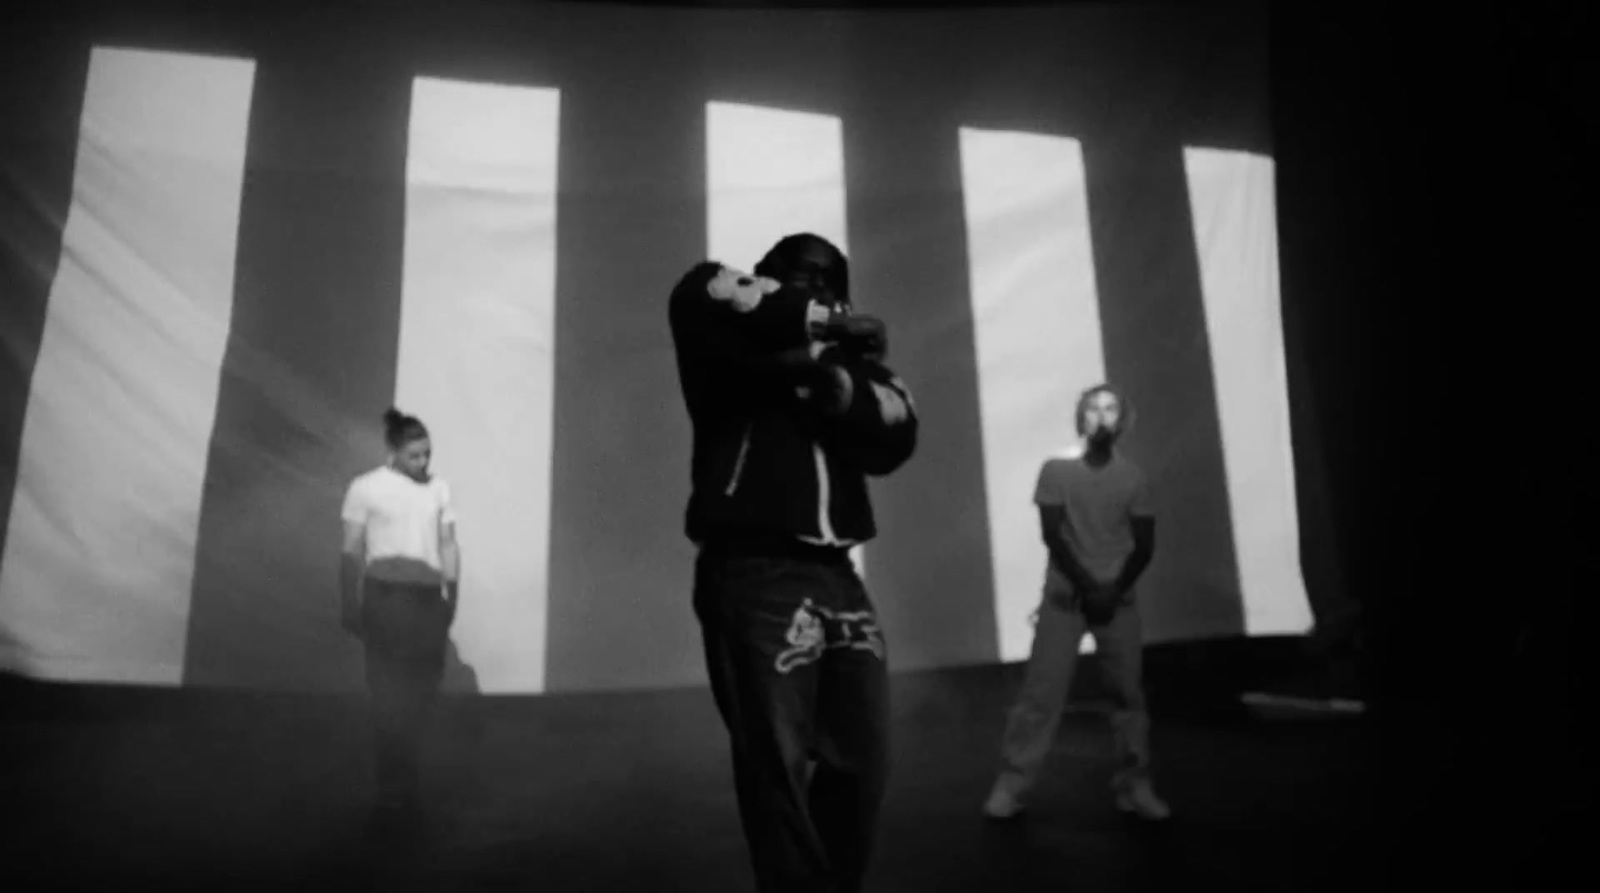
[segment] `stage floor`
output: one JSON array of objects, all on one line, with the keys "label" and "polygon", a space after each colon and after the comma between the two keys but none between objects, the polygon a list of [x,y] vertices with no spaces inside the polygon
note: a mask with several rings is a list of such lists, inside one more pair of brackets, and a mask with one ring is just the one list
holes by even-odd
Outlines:
[{"label": "stage floor", "polygon": [[[707,690],[447,701],[432,742],[429,818],[412,844],[398,850],[381,845],[366,827],[367,761],[364,704],[360,699],[230,694],[29,691],[5,717],[7,891],[56,890],[75,880],[156,881],[163,889],[322,888],[450,891],[509,887],[562,891],[748,891],[752,888],[733,798],[726,740]],[[1169,889],[1308,891],[1377,886],[1366,834],[1371,815],[1373,737],[1367,720],[1264,722],[1239,712],[1156,715],[1154,741],[1158,786],[1178,815],[1161,827],[1145,827],[1116,813],[1109,789],[1111,734],[1095,703],[1079,705],[1063,724],[1046,781],[1025,818],[999,825],[981,817],[1004,712],[1021,668],[1006,666],[902,674],[894,677],[894,766],[870,888],[877,893]]]}]

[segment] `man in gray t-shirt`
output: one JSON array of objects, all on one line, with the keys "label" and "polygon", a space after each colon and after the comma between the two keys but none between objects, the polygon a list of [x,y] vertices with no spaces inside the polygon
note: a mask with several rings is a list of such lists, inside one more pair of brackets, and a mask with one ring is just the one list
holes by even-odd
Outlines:
[{"label": "man in gray t-shirt", "polygon": [[[1042,465],[1033,502],[1050,516],[1047,521],[1091,585],[1074,583],[1072,566],[1053,559],[1048,563],[1044,597],[1062,607],[1093,611],[1114,608],[1094,600],[1115,592],[1118,576],[1136,549],[1135,523],[1153,522],[1147,483],[1140,469],[1129,459],[1112,452],[1098,466],[1090,464],[1089,457],[1049,459]],[[1119,595],[1131,602],[1131,587]],[[1085,595],[1092,603],[1082,604]]]},{"label": "man in gray t-shirt", "polygon": [[1022,810],[1024,795],[1033,787],[1050,751],[1076,667],[1079,645],[1086,630],[1093,636],[1117,703],[1113,718],[1119,768],[1112,782],[1120,809],[1150,819],[1165,819],[1171,811],[1154,793],[1149,773],[1148,722],[1141,677],[1143,640],[1133,587],[1153,556],[1155,524],[1147,482],[1137,465],[1114,448],[1126,428],[1132,410],[1117,390],[1102,384],[1082,394],[1076,410],[1077,431],[1086,439],[1083,454],[1075,458],[1051,458],[1041,468],[1034,497],[1040,515],[1041,533],[1050,555],[1033,645],[1022,689],[1009,715],[1002,747],[1002,769],[983,810],[992,818],[1010,818]]}]

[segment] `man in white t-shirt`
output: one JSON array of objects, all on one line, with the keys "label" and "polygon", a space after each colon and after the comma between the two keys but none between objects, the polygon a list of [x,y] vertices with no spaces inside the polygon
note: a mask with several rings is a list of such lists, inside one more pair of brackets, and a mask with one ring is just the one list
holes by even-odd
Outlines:
[{"label": "man in white t-shirt", "polygon": [[431,442],[424,424],[391,408],[384,416],[389,454],[387,463],[352,480],[342,506],[341,616],[344,628],[363,642],[366,654],[366,677],[373,704],[377,806],[386,817],[413,811],[418,803],[418,766],[423,733],[442,679],[448,635],[457,602],[460,562],[450,490],[444,480],[429,473]]}]

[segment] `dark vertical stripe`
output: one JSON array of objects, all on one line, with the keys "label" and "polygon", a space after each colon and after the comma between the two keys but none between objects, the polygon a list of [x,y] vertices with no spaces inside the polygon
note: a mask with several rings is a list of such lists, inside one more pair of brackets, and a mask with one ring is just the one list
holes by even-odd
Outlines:
[{"label": "dark vertical stripe", "polygon": [[1155,140],[1110,134],[1085,140],[1084,147],[1093,245],[1108,379],[1126,390],[1137,410],[1136,428],[1123,446],[1151,480],[1158,514],[1157,557],[1141,586],[1147,638],[1240,634],[1244,630],[1218,410],[1181,145],[1168,131]]},{"label": "dark vertical stripe", "polygon": [[650,71],[618,69],[607,76],[563,81],[559,182],[554,431],[546,677],[547,691],[697,682],[704,678],[699,639],[691,608],[692,550],[682,531],[687,499],[691,432],[680,394],[666,312],[667,295],[676,279],[706,252],[704,96],[681,78]]},{"label": "dark vertical stripe", "polygon": [[227,348],[202,509],[185,670],[186,684],[320,690],[350,687],[360,681],[360,649],[340,631],[337,610],[340,500],[351,477],[382,462],[381,414],[394,397],[404,225],[404,171],[410,85],[410,72],[355,50],[362,43],[308,27],[302,41],[258,58],[239,237],[234,317]]},{"label": "dark vertical stripe", "polygon": [[866,550],[866,575],[890,641],[894,669],[994,661],[998,655],[974,327],[969,296],[969,275],[957,127],[952,121],[888,109],[905,109],[904,103],[881,102],[846,119],[844,129],[854,301],[862,312],[882,315],[890,325],[890,366],[905,379],[917,401],[921,422],[918,451],[900,471],[871,485],[879,536]]},{"label": "dark vertical stripe", "polygon": [[[1312,359],[1316,351],[1329,349],[1316,343],[1318,334],[1325,338],[1331,327],[1313,331],[1301,315],[1310,312],[1296,302],[1282,301],[1286,372],[1301,573],[1314,618],[1336,617],[1351,607],[1341,554],[1345,546],[1335,509],[1340,502],[1329,484],[1331,473],[1323,415],[1334,400],[1320,392],[1327,382],[1318,379]],[[1287,252],[1293,258],[1297,248]]]},{"label": "dark vertical stripe", "polygon": [[17,478],[29,390],[43,335],[49,292],[60,261],[64,228],[71,199],[79,123],[87,77],[88,47],[56,36],[13,32],[0,46],[0,146],[0,544],[5,542],[14,492],[23,484]]},{"label": "dark vertical stripe", "polygon": [[[1359,264],[1343,262],[1345,258],[1370,260],[1370,254],[1354,242],[1369,233],[1347,219],[1355,192],[1339,180],[1355,174],[1345,165],[1353,146],[1371,130],[1352,116],[1352,107],[1329,104],[1328,85],[1341,81],[1345,73],[1327,70],[1282,47],[1274,47],[1272,63],[1278,78],[1271,108],[1275,124],[1277,211],[1282,312],[1303,578],[1314,613],[1319,620],[1350,610],[1358,588],[1350,585],[1348,558],[1354,554],[1352,499],[1356,492],[1348,432],[1358,429],[1353,409],[1364,395],[1355,371],[1362,353],[1349,348],[1359,340],[1360,307],[1347,296],[1370,293]],[[1312,35],[1291,24],[1288,31],[1301,41]]]}]

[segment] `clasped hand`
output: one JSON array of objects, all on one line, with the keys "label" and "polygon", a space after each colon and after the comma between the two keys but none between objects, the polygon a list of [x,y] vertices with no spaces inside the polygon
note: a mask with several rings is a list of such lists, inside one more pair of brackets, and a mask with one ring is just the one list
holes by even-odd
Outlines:
[{"label": "clasped hand", "polygon": [[[843,367],[854,359],[881,362],[887,351],[887,327],[883,320],[869,315],[849,315],[841,313],[832,317],[823,332],[818,346],[817,361],[808,381],[798,389],[801,397],[812,401],[827,412],[836,413],[844,411],[855,400],[853,379]],[[821,347],[825,341],[831,346]]]},{"label": "clasped hand", "polygon": [[877,317],[869,315],[841,314],[833,317],[826,328],[824,336],[825,340],[834,341],[851,356],[880,363],[887,355],[887,327],[884,321]]},{"label": "clasped hand", "polygon": [[1119,607],[1125,592],[1116,582],[1104,583],[1095,580],[1090,586],[1080,588],[1077,594],[1077,600],[1079,609],[1091,625],[1102,625],[1110,621]]},{"label": "clasped hand", "polygon": [[[1094,581],[1087,585],[1077,585],[1071,602],[1092,625],[1103,625],[1111,620],[1126,594],[1126,590],[1114,581],[1109,583]],[[1034,609],[1027,617],[1027,623],[1031,626],[1038,624],[1042,606]]]}]

